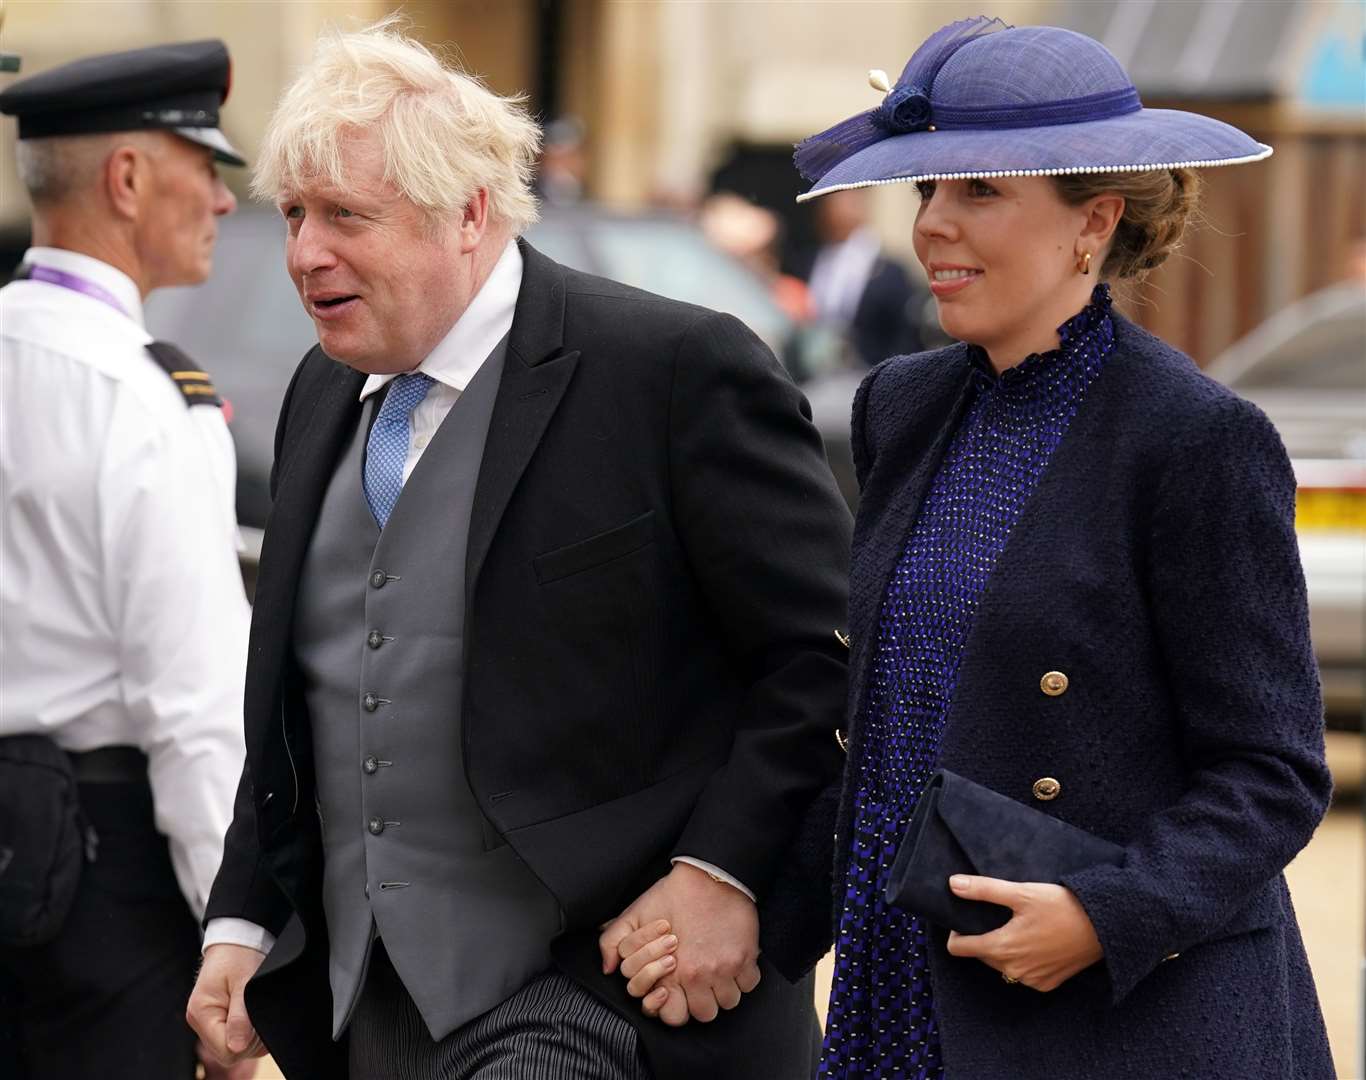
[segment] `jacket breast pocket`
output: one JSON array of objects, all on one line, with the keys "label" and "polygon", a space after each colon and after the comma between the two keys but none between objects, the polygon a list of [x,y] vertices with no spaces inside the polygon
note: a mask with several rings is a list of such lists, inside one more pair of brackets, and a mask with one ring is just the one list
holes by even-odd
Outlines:
[{"label": "jacket breast pocket", "polygon": [[536,610],[541,620],[537,644],[539,659],[537,690],[552,706],[558,731],[573,731],[576,746],[612,749],[610,753],[584,755],[589,760],[576,763],[575,782],[595,800],[605,800],[643,786],[656,760],[651,750],[658,731],[658,692],[664,631],[660,597],[655,513],[650,511],[602,533],[532,558],[537,585]]},{"label": "jacket breast pocket", "polygon": [[538,556],[533,559],[533,566],[538,582],[543,585],[591,569],[627,555],[652,543],[654,539],[654,511],[650,510],[636,518],[597,535]]}]

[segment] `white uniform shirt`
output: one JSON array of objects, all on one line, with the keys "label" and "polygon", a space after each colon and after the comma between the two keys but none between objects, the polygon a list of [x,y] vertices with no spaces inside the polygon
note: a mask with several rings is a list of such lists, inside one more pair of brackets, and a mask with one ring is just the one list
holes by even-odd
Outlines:
[{"label": "white uniform shirt", "polygon": [[139,291],[131,279],[106,263],[69,251],[37,247],[24,261],[77,275],[111,294],[121,307],[46,281],[17,281],[0,290],[0,710],[0,735],[44,732],[70,752],[120,744],[137,746],[147,754],[157,828],[168,837],[176,878],[194,913],[202,915],[219,862],[243,761],[242,704],[249,612],[236,559],[235,454],[220,408],[187,405],[175,384],[143,347],[152,339],[143,326]]},{"label": "white uniform shirt", "polygon": [[[510,242],[482,287],[448,333],[415,370],[429,375],[435,382],[410,416],[409,446],[402,473],[405,484],[444,419],[490,353],[511,329],[523,273],[523,259],[515,242]],[[239,944],[269,952],[276,938],[259,925],[236,918],[214,918],[207,924],[203,945],[205,949],[214,944]],[[684,861],[736,887],[753,899],[753,892],[717,866],[688,856],[681,856],[674,861]],[[395,378],[396,374],[370,375],[361,389],[361,401],[374,394]]]}]

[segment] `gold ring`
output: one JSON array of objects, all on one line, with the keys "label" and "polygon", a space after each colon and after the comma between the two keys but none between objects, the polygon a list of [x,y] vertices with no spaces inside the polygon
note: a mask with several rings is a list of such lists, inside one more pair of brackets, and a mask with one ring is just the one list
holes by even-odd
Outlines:
[{"label": "gold ring", "polygon": [[1018,984],[1020,980],[1002,972],[1001,977],[1006,984],[1013,985]]}]

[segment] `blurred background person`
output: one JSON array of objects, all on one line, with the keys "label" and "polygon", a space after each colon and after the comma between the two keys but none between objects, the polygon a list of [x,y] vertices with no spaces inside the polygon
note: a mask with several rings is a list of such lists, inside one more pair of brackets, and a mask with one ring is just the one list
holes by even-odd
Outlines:
[{"label": "blurred background person", "polygon": [[[248,608],[237,563],[233,449],[214,385],[186,356],[144,330],[142,302],[154,288],[203,282],[210,272],[218,219],[236,205],[214,163],[245,164],[216,126],[229,81],[229,55],[221,42],[211,40],[94,56],[21,80],[0,94],[0,111],[19,118],[18,170],[33,205],[33,240],[14,282],[0,290],[0,495],[3,511],[0,569],[0,741],[10,745],[41,735],[65,752],[78,786],[86,851],[72,905],[54,940],[0,950],[0,984],[10,1031],[0,1053],[6,1078],[174,1078],[194,1076],[197,1046],[183,1015],[199,955],[199,925],[218,863],[243,757],[241,718]],[[18,783],[0,794],[9,814],[26,793]]]},{"label": "blurred background person", "polygon": [[843,331],[855,361],[869,367],[888,357],[919,351],[923,346],[919,323],[927,293],[915,285],[903,264],[884,253],[882,243],[870,223],[871,197],[867,189],[850,189],[832,193],[815,203],[815,222],[820,244],[806,273],[814,317]]},{"label": "blurred background person", "polygon": [[707,198],[698,212],[698,224],[709,242],[747,266],[765,285],[775,303],[796,323],[810,322],[814,312],[809,289],[801,279],[781,272],[779,258],[781,223],[776,214],[731,192],[719,192]]},{"label": "blurred background person", "polygon": [[573,206],[583,199],[588,163],[582,123],[572,117],[561,117],[545,125],[534,188],[543,203],[553,207]]}]

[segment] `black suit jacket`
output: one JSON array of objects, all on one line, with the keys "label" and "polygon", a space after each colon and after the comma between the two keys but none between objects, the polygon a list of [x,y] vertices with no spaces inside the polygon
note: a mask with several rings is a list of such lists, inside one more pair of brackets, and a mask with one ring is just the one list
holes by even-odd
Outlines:
[{"label": "black suit jacket", "polygon": [[[561,268],[523,243],[524,276],[475,496],[468,548],[463,729],[467,779],[488,820],[557,897],[569,925],[555,952],[564,968],[638,1018],[618,983],[598,974],[595,930],[667,869],[670,854],[689,854],[726,868],[765,899],[801,818],[841,766],[836,741],[846,690],[846,654],[833,632],[844,623],[850,522],[803,399],[762,344],[734,319]],[[316,816],[309,722],[293,662],[295,591],[321,500],[346,438],[359,422],[362,376],[314,349],[303,359],[286,396],[277,433],[273,512],[266,528],[251,636],[245,707],[247,762],[208,915],[249,918],[283,935],[248,990],[248,1008],[267,1045],[290,1077],[345,1075],[344,1054],[327,1036],[326,931],[320,901],[322,853]],[[809,1038],[809,982],[794,987],[775,977],[718,1022],[672,1031],[650,1021],[640,1025],[656,1072],[705,1066],[716,1076],[753,1076],[755,1054],[779,1053],[785,1026]],[[823,914],[827,897],[782,888],[785,904]],[[811,951],[812,944],[764,938],[768,951]]]}]

